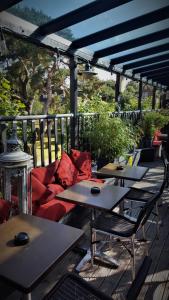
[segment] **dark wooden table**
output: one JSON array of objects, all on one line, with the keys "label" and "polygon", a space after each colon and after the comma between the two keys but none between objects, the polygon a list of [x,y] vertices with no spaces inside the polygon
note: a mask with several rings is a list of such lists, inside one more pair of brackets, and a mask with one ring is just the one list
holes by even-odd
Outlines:
[{"label": "dark wooden table", "polygon": [[142,180],[142,179],[146,173],[147,173],[148,169],[147,167],[133,166],[132,167],[130,166],[125,165],[123,166],[123,170],[117,170],[117,168],[118,164],[108,163],[110,164],[108,164],[96,172],[98,176],[110,178],[113,177],[121,179],[125,179],[129,180],[138,181]]},{"label": "dark wooden table", "polygon": [[[121,186],[107,185],[102,183],[98,183],[91,181],[84,180],[70,187],[57,195],[57,198],[84,206],[91,208],[91,223],[95,218],[95,209],[98,209],[102,211],[108,211],[112,210],[117,207],[126,195],[130,190],[129,188],[119,187]],[[76,268],[77,272],[81,270],[87,261],[91,260],[93,266],[93,260],[91,256],[92,247],[93,243],[93,237],[91,231],[91,246],[89,250],[88,248],[87,254],[79,264]],[[108,263],[114,266],[114,265],[118,266],[118,263],[114,259],[110,259],[100,251],[95,252],[95,256],[100,259],[104,262]],[[100,193],[96,194],[91,194],[91,188],[95,186],[100,188]]]},{"label": "dark wooden table", "polygon": [[[20,215],[10,219],[10,220],[0,226],[0,278],[11,284],[25,294],[24,298],[31,299],[31,295],[30,293],[46,273],[50,271],[51,267],[61,259],[79,240],[83,234],[82,230],[37,217],[29,215]],[[30,239],[29,243],[23,246],[14,246],[13,239],[16,234],[21,231],[28,232]]]},{"label": "dark wooden table", "polygon": [[[119,186],[109,185],[104,184],[102,183],[98,183],[91,181],[84,180],[70,187],[57,195],[57,198],[77,204],[89,207],[108,211],[109,210],[113,210],[121,201],[129,191],[131,189],[127,188],[123,188]],[[100,188],[100,193],[98,194],[92,194],[91,192],[91,188],[95,186]]]}]

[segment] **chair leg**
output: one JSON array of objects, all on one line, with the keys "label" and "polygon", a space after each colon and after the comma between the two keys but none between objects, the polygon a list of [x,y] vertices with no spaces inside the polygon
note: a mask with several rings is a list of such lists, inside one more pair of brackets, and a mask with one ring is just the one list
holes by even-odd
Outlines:
[{"label": "chair leg", "polygon": [[135,239],[135,235],[134,234],[131,238],[132,252],[132,278],[134,281],[135,277],[135,247],[134,243]]},{"label": "chair leg", "polygon": [[145,226],[143,224],[142,228],[143,240],[146,241],[146,235],[145,230]]},{"label": "chair leg", "polygon": [[157,218],[156,223],[156,229],[157,235],[157,239],[159,239],[159,230],[160,218],[159,213],[158,204],[156,201],[156,206],[155,206]]},{"label": "chair leg", "polygon": [[96,251],[96,242],[95,244],[96,238],[96,233],[91,227],[91,264],[93,268],[94,262],[94,258]]}]

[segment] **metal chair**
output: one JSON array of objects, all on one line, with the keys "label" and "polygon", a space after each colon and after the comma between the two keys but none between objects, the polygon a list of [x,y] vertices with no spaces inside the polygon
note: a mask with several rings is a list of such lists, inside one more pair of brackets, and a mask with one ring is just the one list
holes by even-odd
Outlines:
[{"label": "metal chair", "polygon": [[166,183],[168,189],[169,183],[169,162],[166,151],[163,149],[162,148],[162,152],[161,155],[164,167],[164,176],[166,180]]},{"label": "metal chair", "polygon": [[[134,244],[135,236],[138,230],[143,227],[148,219],[154,208],[158,199],[160,196],[160,192],[157,193],[151,197],[150,201],[143,206],[140,211],[138,217],[136,221],[132,220],[131,219],[127,217],[113,212],[105,213],[100,214],[96,220],[95,220],[91,226],[92,231],[91,238],[91,255],[92,259],[91,260],[92,262],[95,255],[96,249],[96,245],[98,242],[96,239],[96,233],[99,232],[112,236],[118,237],[123,246],[127,249],[132,258],[132,274],[133,280],[135,277],[135,248]],[[131,249],[128,248],[122,241],[123,238],[128,239],[131,241]]]},{"label": "metal chair", "polygon": [[[80,277],[74,274],[70,273],[69,273],[65,275],[59,280],[59,281],[52,289],[43,299],[44,300],[78,300],[82,299],[87,300],[112,300],[112,297],[108,296],[92,286],[92,285]],[[147,256],[144,260],[137,274],[136,278],[131,285],[125,298],[127,300],[136,300],[144,283],[145,279],[147,275],[152,262],[151,258]]]},{"label": "metal chair", "polygon": [[[124,210],[129,212],[130,210],[130,215],[132,214],[132,210],[135,209],[139,208],[137,206],[133,207],[132,203],[135,202],[139,202],[146,203],[150,201],[152,196],[158,194],[160,199],[160,197],[164,190],[166,183],[166,179],[164,175],[164,178],[160,188],[158,192],[149,191],[145,189],[133,187],[131,187],[129,192],[126,196],[124,200],[124,202],[126,198],[129,201],[131,201],[131,207]],[[158,201],[156,201],[155,206],[155,212],[152,213],[157,217],[156,222],[157,236],[159,239],[159,231],[160,217],[158,205]],[[139,206],[140,208],[142,207],[140,206]],[[143,229],[144,231],[144,228]]]}]

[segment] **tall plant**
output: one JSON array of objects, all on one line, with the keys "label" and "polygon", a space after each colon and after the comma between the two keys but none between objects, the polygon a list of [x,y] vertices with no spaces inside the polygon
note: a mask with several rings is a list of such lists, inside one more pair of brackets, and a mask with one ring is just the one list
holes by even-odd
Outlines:
[{"label": "tall plant", "polygon": [[169,116],[167,115],[165,115],[160,112],[152,111],[153,112],[149,112],[145,113],[145,114],[140,122],[140,125],[143,131],[144,137],[149,138],[153,138],[155,131],[158,130],[162,129],[163,127],[169,123]]},{"label": "tall plant", "polygon": [[106,159],[110,161],[122,155],[132,149],[135,143],[135,135],[134,131],[131,126],[129,126],[126,122],[119,118],[113,118],[106,114],[101,114],[91,125],[90,132],[89,130],[86,134],[90,141],[91,145],[91,149],[96,158],[101,158]]}]

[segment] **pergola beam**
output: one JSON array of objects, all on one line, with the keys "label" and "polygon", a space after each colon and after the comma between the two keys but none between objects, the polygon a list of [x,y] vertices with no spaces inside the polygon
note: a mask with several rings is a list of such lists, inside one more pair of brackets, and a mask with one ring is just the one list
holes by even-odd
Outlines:
[{"label": "pergola beam", "polygon": [[153,47],[139,51],[129,54],[115,58],[111,60],[111,65],[114,65],[118,64],[137,59],[142,58],[142,57],[152,55],[160,52],[167,51],[169,50],[169,43],[167,43],[162,45]]},{"label": "pergola beam", "polygon": [[4,0],[6,1],[1,1],[0,4],[0,12],[1,12],[8,9],[9,8],[14,5],[22,1],[23,0]]},{"label": "pergola beam", "polygon": [[83,37],[76,40],[72,42],[71,48],[76,49],[84,47],[104,40],[124,33],[143,27],[168,18],[169,16],[169,6],[167,6],[162,8],[146,14],[140,16],[110,27],[92,34]]},{"label": "pergola beam", "polygon": [[168,71],[168,76],[166,74],[156,75],[152,76],[154,75],[150,76],[147,76],[148,81],[150,79],[159,81],[158,80],[165,78],[164,79],[168,77],[169,76],[169,72]]},{"label": "pergola beam", "polygon": [[99,58],[103,57],[120,52],[125,51],[129,49],[144,45],[149,43],[161,40],[169,37],[169,28],[162,30],[146,35],[139,37],[135,39],[132,39],[128,41],[112,46],[96,51],[95,50],[94,57],[95,58]]},{"label": "pergola beam", "polygon": [[163,74],[165,74],[169,73],[169,65],[168,67],[160,68],[162,69],[157,69],[153,71],[145,72],[140,74],[141,77],[148,77],[155,76]]},{"label": "pergola beam", "polygon": [[99,1],[94,1],[86,5],[74,10],[67,13],[43,25],[38,28],[37,33],[40,36],[42,36],[50,34],[68,27],[95,16],[102,13],[119,6],[127,3],[134,0],[107,0],[103,2],[103,0],[97,0]]},{"label": "pergola beam", "polygon": [[141,68],[135,68],[133,71],[134,76],[135,74],[144,73],[144,72],[156,70],[164,67],[169,66],[169,60],[161,63],[159,63],[153,64],[149,66],[139,67]]},{"label": "pergola beam", "polygon": [[133,69],[141,66],[145,66],[153,63],[161,62],[167,60],[169,60],[169,53],[167,53],[167,54],[155,56],[155,57],[150,58],[135,62],[123,65],[123,70]]}]

